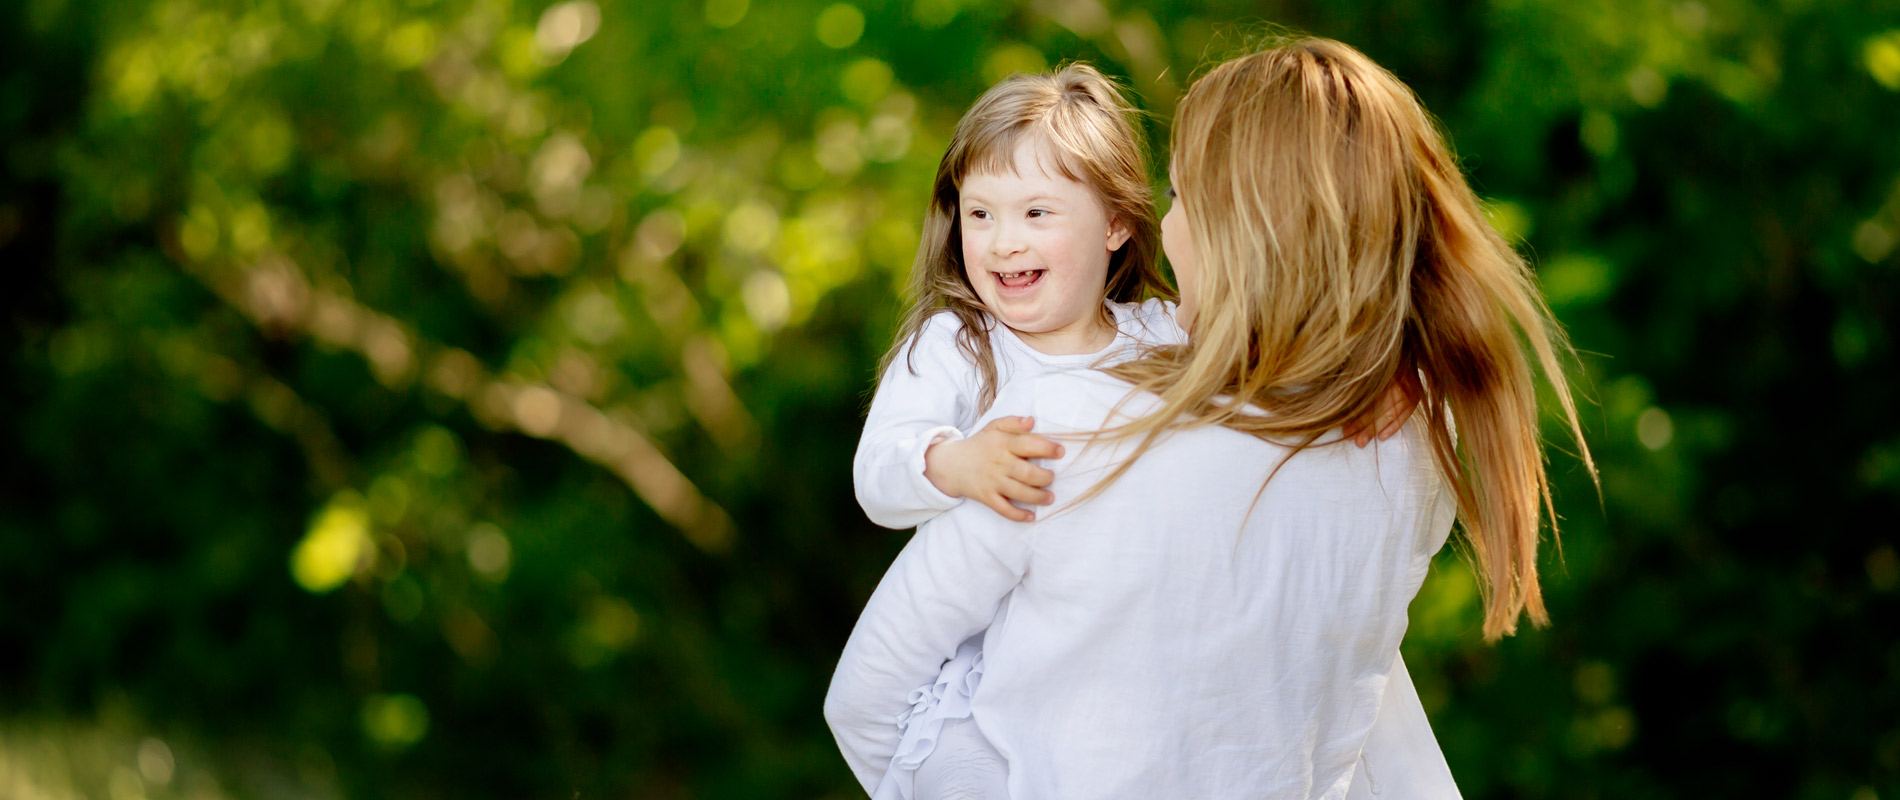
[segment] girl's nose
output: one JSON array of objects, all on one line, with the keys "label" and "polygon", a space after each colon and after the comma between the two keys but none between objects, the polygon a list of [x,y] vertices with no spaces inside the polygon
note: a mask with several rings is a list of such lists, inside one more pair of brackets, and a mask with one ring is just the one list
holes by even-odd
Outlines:
[{"label": "girl's nose", "polygon": [[992,256],[998,258],[1007,258],[1023,252],[1026,248],[1026,242],[1011,225],[1001,224],[996,227],[991,237],[990,248]]}]

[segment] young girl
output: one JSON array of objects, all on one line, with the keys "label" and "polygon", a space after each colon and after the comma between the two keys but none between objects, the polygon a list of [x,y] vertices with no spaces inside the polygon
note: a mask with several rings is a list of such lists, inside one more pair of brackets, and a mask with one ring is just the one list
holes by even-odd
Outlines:
[{"label": "young girl", "polygon": [[[1076,64],[1050,74],[1013,76],[986,92],[963,117],[938,170],[908,291],[913,300],[884,366],[853,465],[857,498],[871,520],[890,528],[913,528],[968,498],[1020,523],[1036,518],[1024,505],[1049,505],[1052,473],[1030,460],[1061,457],[1060,445],[1032,434],[1033,419],[1005,418],[969,433],[1003,384],[1058,370],[1108,366],[1136,357],[1146,347],[1183,343],[1184,334],[1174,319],[1174,294],[1156,266],[1159,235],[1136,112],[1115,85],[1090,66]],[[952,754],[939,742],[970,743],[970,737],[941,739],[969,715],[969,699],[982,674],[981,634],[961,645],[933,685],[914,691],[898,751],[874,798],[933,797],[959,780],[982,796],[999,795],[1005,765],[979,741]],[[1403,387],[1394,387],[1383,410],[1384,437],[1396,431],[1410,410]],[[1355,438],[1370,442],[1370,429],[1362,425]]]},{"label": "young girl", "polygon": [[1176,344],[1182,334],[1171,318],[1173,294],[1157,268],[1158,226],[1148,182],[1145,153],[1130,107],[1116,87],[1092,67],[1077,64],[1052,74],[1015,76],[990,89],[964,116],[938,170],[908,291],[913,300],[884,368],[853,466],[857,497],[872,521],[890,528],[910,528],[970,497],[1009,518],[1027,522],[1034,514],[1013,504],[1045,504],[1048,475],[1025,459],[1055,457],[1056,445],[1025,433],[1030,421],[1012,421],[966,438],[964,434],[1008,380],[1129,357],[1137,344]]},{"label": "young girl", "polygon": [[[1034,420],[1010,417],[966,436],[1003,383],[1057,370],[1109,364],[1135,357],[1137,347],[1183,341],[1172,316],[1174,295],[1156,265],[1159,233],[1135,111],[1111,82],[1090,66],[1075,64],[1051,74],[1013,76],[986,92],[962,118],[937,173],[908,292],[914,301],[888,354],[853,465],[857,498],[872,521],[890,528],[913,528],[969,497],[1016,521],[1032,521],[1034,512],[1014,504],[1047,505],[1052,474],[1029,459],[1060,457],[1061,446],[1030,433]],[[914,692],[899,751],[874,798],[912,798],[914,777],[927,797],[942,769],[918,771],[933,751],[945,721],[964,718],[981,670],[981,634],[962,644],[933,686]],[[1004,765],[986,752],[956,757],[959,779],[1000,787]],[[933,769],[943,767],[947,754],[932,760]]]}]

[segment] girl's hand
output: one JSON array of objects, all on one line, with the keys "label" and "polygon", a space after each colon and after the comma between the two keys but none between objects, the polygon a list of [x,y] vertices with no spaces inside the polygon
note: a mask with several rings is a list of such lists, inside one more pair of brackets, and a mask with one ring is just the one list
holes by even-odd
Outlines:
[{"label": "girl's hand", "polygon": [[1060,458],[1064,448],[1050,440],[1029,433],[1033,426],[1032,417],[1001,417],[966,439],[945,441],[934,444],[925,453],[925,477],[941,491],[950,496],[968,498],[984,504],[1006,518],[1021,522],[1034,521],[1034,513],[1011,504],[1011,500],[1033,505],[1047,505],[1053,502],[1053,494],[1043,489],[1053,481],[1054,472],[1030,463],[1029,458]]},{"label": "girl's hand", "polygon": [[1389,439],[1398,432],[1409,419],[1418,406],[1423,393],[1416,371],[1412,370],[1401,370],[1398,378],[1391,384],[1371,414],[1348,424],[1343,431],[1344,436],[1353,440],[1356,445],[1363,448],[1372,442],[1375,435],[1372,431],[1377,430],[1376,438],[1380,440]]}]

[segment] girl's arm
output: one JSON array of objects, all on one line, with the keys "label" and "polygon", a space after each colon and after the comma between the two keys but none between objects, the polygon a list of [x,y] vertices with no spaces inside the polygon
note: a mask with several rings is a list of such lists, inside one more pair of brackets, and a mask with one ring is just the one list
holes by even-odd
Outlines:
[{"label": "girl's arm", "polygon": [[912,528],[956,505],[962,499],[942,492],[926,477],[925,455],[933,443],[963,439],[962,429],[976,419],[975,398],[978,380],[976,370],[956,347],[954,339],[958,327],[953,317],[941,314],[925,325],[911,342],[905,342],[878,383],[853,462],[854,489],[859,503],[873,523],[892,529]]},{"label": "girl's arm", "polygon": [[1033,518],[1033,513],[1013,505],[1011,501],[1045,505],[1052,499],[1044,489],[1053,479],[1053,472],[1030,463],[1029,459],[1060,457],[1061,447],[1028,432],[1033,422],[1025,418],[999,418],[967,438],[963,434],[975,418],[979,379],[976,369],[955,343],[955,318],[942,314],[924,327],[912,345],[908,342],[880,380],[853,463],[854,485],[858,501],[872,522],[894,529],[915,527],[970,497],[1005,517],[1023,522]]}]

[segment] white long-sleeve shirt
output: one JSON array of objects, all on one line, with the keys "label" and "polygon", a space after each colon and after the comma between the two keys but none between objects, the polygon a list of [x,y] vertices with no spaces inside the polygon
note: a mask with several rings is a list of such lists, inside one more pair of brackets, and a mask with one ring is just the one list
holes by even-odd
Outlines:
[{"label": "white long-sleeve shirt", "polygon": [[[933,442],[974,434],[980,415],[980,373],[955,343],[961,324],[953,314],[942,311],[916,333],[914,350],[908,341],[879,382],[853,462],[854,487],[858,501],[874,524],[895,529],[912,528],[962,502],[938,490],[924,475],[924,453]],[[1116,339],[1100,352],[1071,355],[1049,355],[1033,349],[1002,324],[988,332],[997,364],[997,387],[1053,371],[1113,363],[1132,357],[1140,345],[1179,344],[1186,339],[1173,317],[1174,303],[1152,298],[1139,303],[1107,302],[1118,326]]]},{"label": "white long-sleeve shirt", "polygon": [[[1013,799],[1180,797],[1323,798],[1457,796],[1408,681],[1397,656],[1409,605],[1451,526],[1455,507],[1416,428],[1410,428],[1365,450],[1346,444],[1311,448],[1292,458],[1261,492],[1262,481],[1288,450],[1220,427],[1175,431],[1135,462],[1125,475],[1087,503],[1063,509],[1126,455],[1132,442],[1070,446],[1054,465],[1057,510],[1029,523],[1013,523],[974,503],[952,508],[921,527],[876,589],[846,646],[826,700],[826,714],[847,761],[868,791],[888,767],[909,691],[931,681],[961,641],[987,627],[985,673],[971,716],[1007,761]],[[1006,415],[1033,415],[1045,435],[1099,430],[1130,387],[1098,373],[1074,372],[1011,381],[978,424]],[[1123,414],[1143,414],[1152,396],[1132,399]]]}]

